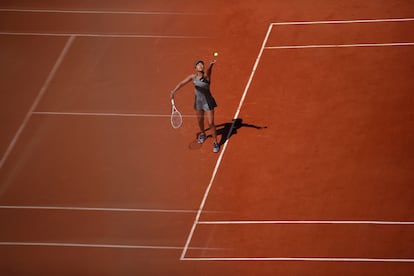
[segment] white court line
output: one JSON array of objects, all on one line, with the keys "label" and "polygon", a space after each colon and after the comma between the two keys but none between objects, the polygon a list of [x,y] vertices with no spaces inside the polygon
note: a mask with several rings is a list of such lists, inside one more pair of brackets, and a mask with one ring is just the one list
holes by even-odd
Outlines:
[{"label": "white court line", "polygon": [[[57,243],[35,242],[0,242],[0,246],[39,246],[62,247],[81,247],[102,248],[106,248],[129,249],[147,249],[170,250],[182,250],[184,247],[168,246],[162,246],[140,245],[128,245],[106,244],[100,244],[78,243]],[[221,250],[217,248],[209,248],[193,247],[192,250]]]},{"label": "white court line", "polygon": [[[42,115],[73,116],[97,116],[118,117],[166,117],[170,118],[171,114],[148,114],[126,113],[110,113],[100,112],[102,113],[96,112],[46,112],[38,111],[32,113],[38,115]],[[184,117],[198,117],[195,115],[181,115]]]},{"label": "white court line", "polygon": [[0,12],[11,12],[34,13],[56,13],[79,14],[97,14],[120,15],[203,15],[208,13],[190,12],[183,12],[161,11],[122,11],[88,10],[69,10],[47,9],[0,9]]},{"label": "white court line", "polygon": [[0,35],[21,36],[39,36],[72,37],[91,37],[114,38],[149,38],[154,39],[152,38],[163,39],[205,39],[209,36],[196,36],[174,35],[150,35],[128,34],[107,34],[85,33],[52,33],[30,32],[0,32]]},{"label": "white court line", "polygon": [[294,220],[265,220],[261,221],[199,221],[198,224],[205,225],[236,225],[249,224],[247,225],[256,224],[362,224],[383,225],[414,225],[414,221],[367,221],[357,220],[353,221],[337,220],[331,220],[333,221],[325,220]]},{"label": "white court line", "polygon": [[278,22],[270,23],[274,26],[291,25],[308,25],[329,24],[344,24],[365,23],[372,23],[393,22],[405,22],[414,21],[414,18],[390,18],[386,19],[373,19],[341,20],[336,20],[314,21],[307,21],[285,22]]},{"label": "white court line", "polygon": [[161,209],[155,209],[133,208],[111,208],[89,207],[82,207],[60,206],[20,206],[4,205],[0,207],[0,209],[17,209],[40,210],[51,210],[74,211],[94,211],[117,212],[147,212],[168,213],[194,213],[198,212],[195,210]]},{"label": "white court line", "polygon": [[233,122],[227,136],[227,138],[218,158],[215,166],[209,183],[203,196],[202,200],[192,227],[189,234],[183,250],[181,255],[180,260],[184,260],[187,251],[191,242],[194,233],[202,212],[213,183],[217,172],[224,154],[227,148],[228,143],[230,139],[231,134],[235,126],[236,119],[238,118],[240,111],[246,96],[252,80],[258,65],[266,44],[271,32],[272,26],[270,24],[254,65],[251,73],[243,93],[238,107],[235,114],[233,118]]},{"label": "white court line", "polygon": [[[268,46],[264,49],[300,49],[323,48],[338,48],[361,47],[381,47],[404,46],[413,46],[414,42],[394,42],[390,43],[370,43],[348,44],[338,44],[316,45],[297,45],[275,46]],[[339,20],[317,21],[308,21],[288,22],[284,22],[272,23],[273,26],[294,25],[308,25],[331,24],[344,24],[367,23],[374,23],[397,22],[407,22],[414,21],[414,18],[392,18],[388,19],[378,19],[356,20]]]},{"label": "white court line", "polygon": [[326,262],[398,262],[398,263],[402,262],[406,262],[410,263],[414,262],[414,259],[410,259],[404,258],[405,259],[393,258],[320,258],[300,257],[288,258],[290,257],[276,258],[268,257],[270,258],[262,257],[248,257],[234,258],[228,257],[230,258],[224,257],[211,258],[205,257],[207,258],[186,258],[181,260],[190,261],[296,261],[294,262],[303,261]]},{"label": "white court line", "polygon": [[[74,41],[75,37],[71,36],[67,41],[59,56],[47,77],[37,96],[31,106],[26,115],[24,119],[6,150],[0,162],[0,169],[2,168],[7,159],[18,140],[21,134],[25,128],[33,113],[47,89],[48,89],[50,83],[56,73],[67,53],[70,47]],[[1,190],[0,193],[1,195]]]},{"label": "white court line", "polygon": [[321,48],[340,48],[361,47],[385,47],[406,46],[413,46],[414,42],[404,42],[398,43],[373,43],[351,44],[341,44],[333,45],[335,44],[329,45],[330,44],[324,45],[299,45],[277,46],[268,46],[264,48],[266,49],[300,49]]}]

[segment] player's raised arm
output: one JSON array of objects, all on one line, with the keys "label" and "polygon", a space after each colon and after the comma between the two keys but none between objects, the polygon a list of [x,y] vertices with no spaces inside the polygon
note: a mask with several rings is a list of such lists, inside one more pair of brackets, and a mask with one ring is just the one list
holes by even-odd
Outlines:
[{"label": "player's raised arm", "polygon": [[212,70],[213,67],[216,62],[216,60],[212,60],[210,63],[210,64],[206,71],[206,76],[209,81],[210,81]]}]

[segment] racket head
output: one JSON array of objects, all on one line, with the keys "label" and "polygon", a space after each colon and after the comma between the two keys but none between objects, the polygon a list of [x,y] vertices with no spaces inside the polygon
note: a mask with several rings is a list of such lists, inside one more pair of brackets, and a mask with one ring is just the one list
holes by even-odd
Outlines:
[{"label": "racket head", "polygon": [[172,127],[176,129],[181,127],[183,121],[181,113],[177,110],[176,110],[172,112],[171,117],[171,123]]},{"label": "racket head", "polygon": [[171,124],[174,129],[180,128],[182,125],[183,121],[181,113],[179,112],[175,106],[174,101],[175,100],[171,99],[172,107],[171,120]]}]

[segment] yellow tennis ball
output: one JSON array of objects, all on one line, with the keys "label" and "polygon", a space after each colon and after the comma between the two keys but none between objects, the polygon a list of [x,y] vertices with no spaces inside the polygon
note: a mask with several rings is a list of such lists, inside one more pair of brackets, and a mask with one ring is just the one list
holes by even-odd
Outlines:
[{"label": "yellow tennis ball", "polygon": [[219,55],[218,52],[214,52],[213,56],[214,55],[216,57]]}]

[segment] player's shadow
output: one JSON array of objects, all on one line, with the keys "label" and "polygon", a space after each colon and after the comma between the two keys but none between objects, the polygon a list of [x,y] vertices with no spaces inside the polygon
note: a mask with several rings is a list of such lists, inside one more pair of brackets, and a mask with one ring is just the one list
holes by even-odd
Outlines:
[{"label": "player's shadow", "polygon": [[[244,123],[242,118],[237,118],[230,122],[225,123],[217,125],[216,126],[217,137],[218,136],[222,137],[221,138],[218,144],[222,145],[229,139],[233,136],[237,134],[239,129],[244,127],[249,128],[257,129],[258,130],[265,129],[268,127],[266,126],[259,126],[246,123]],[[208,138],[213,137],[210,135],[208,135]]]}]

